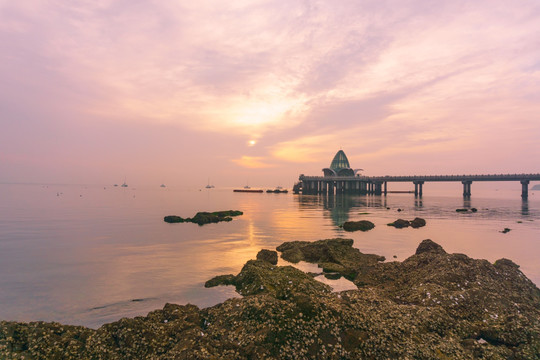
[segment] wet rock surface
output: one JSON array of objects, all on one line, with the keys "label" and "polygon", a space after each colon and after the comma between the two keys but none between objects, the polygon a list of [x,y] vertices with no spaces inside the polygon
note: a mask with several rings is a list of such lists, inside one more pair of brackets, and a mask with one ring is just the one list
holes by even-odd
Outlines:
[{"label": "wet rock surface", "polygon": [[184,218],[174,215],[165,216],[163,221],[170,223],[178,223],[191,222],[200,225],[211,223],[216,223],[224,221],[232,221],[232,217],[242,215],[243,213],[242,211],[232,210],[225,210],[227,211],[207,212],[199,212],[192,218]]},{"label": "wet rock surface", "polygon": [[413,255],[402,262],[382,262],[374,255],[366,255],[353,248],[350,239],[330,239],[313,242],[287,242],[278,247],[284,258],[289,252],[297,259],[329,264],[337,269],[359,269],[352,279],[359,289],[336,293],[304,272],[290,266],[276,266],[264,260],[249,260],[239,274],[216,277],[214,284],[234,285],[243,298],[231,299],[213,307],[201,309],[193,305],[166,304],[162,310],[153,311],[146,316],[120,320],[95,330],[82,327],[40,322],[26,323],[0,321],[0,358],[13,359],[316,359],[383,359],[394,358],[427,359],[540,359],[540,291],[511,260],[501,259],[492,264],[485,260],[476,260],[462,254],[449,254],[432,240],[424,240]]},{"label": "wet rock surface", "polygon": [[376,226],[370,221],[366,220],[361,220],[359,221],[349,221],[344,223],[342,227],[346,231],[359,231],[357,230],[363,231],[367,231],[372,229]]}]

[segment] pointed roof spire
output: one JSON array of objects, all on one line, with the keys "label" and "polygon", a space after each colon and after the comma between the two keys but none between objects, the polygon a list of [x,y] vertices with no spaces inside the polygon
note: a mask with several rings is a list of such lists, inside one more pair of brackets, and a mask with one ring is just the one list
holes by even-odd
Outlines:
[{"label": "pointed roof spire", "polygon": [[341,148],[336,154],[333,159],[330,166],[330,169],[334,170],[338,171],[337,170],[345,168],[350,168],[350,165],[347,157]]}]

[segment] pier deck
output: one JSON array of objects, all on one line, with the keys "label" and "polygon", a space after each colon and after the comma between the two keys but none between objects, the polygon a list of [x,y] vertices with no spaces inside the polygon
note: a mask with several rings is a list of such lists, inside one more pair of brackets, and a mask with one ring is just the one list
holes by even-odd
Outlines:
[{"label": "pier deck", "polygon": [[540,174],[508,174],[466,175],[420,175],[398,176],[310,176],[300,175],[299,182],[295,187],[297,192],[300,191],[305,194],[330,193],[348,193],[371,194],[379,195],[388,193],[387,186],[388,182],[412,182],[415,187],[414,194],[420,197],[423,193],[423,184],[426,182],[461,182],[463,185],[463,196],[467,197],[471,196],[471,186],[472,182],[481,181],[519,181],[522,187],[522,198],[528,198],[528,186],[531,181],[540,181]]}]

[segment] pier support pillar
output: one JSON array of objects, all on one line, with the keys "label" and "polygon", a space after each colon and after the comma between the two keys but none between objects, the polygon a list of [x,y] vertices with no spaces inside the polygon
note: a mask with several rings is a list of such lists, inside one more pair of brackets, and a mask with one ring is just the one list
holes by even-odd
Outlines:
[{"label": "pier support pillar", "polygon": [[471,195],[471,187],[472,181],[462,181],[463,187],[463,196],[466,197],[470,197]]},{"label": "pier support pillar", "polygon": [[528,197],[528,185],[530,181],[528,180],[521,180],[520,182],[522,186],[522,193],[521,195],[522,199],[527,199]]},{"label": "pier support pillar", "polygon": [[381,195],[382,191],[382,183],[380,182],[378,182],[374,184],[375,188],[374,191],[375,195]]},{"label": "pier support pillar", "polygon": [[424,181],[414,181],[415,189],[415,196],[420,196],[420,198],[423,194],[423,187]]},{"label": "pier support pillar", "polygon": [[387,193],[387,183],[385,180],[384,185],[384,194],[386,197]]}]

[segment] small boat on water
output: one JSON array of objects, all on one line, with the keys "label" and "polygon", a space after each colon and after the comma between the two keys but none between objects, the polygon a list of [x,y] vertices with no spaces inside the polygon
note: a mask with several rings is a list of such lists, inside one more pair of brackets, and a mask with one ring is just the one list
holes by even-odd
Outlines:
[{"label": "small boat on water", "polygon": [[206,189],[210,189],[215,188],[215,186],[210,184],[210,182],[208,178],[208,183],[205,187]]},{"label": "small boat on water", "polygon": [[128,187],[127,183],[125,182],[120,186],[123,187]]},{"label": "small boat on water", "polygon": [[160,187],[164,188],[167,186],[165,184],[161,184]]}]

